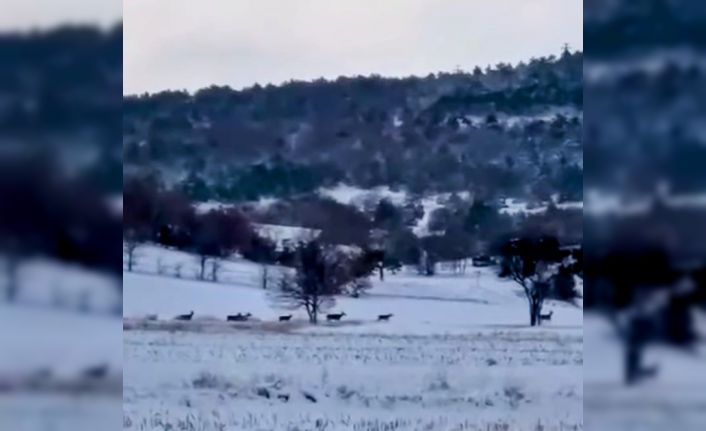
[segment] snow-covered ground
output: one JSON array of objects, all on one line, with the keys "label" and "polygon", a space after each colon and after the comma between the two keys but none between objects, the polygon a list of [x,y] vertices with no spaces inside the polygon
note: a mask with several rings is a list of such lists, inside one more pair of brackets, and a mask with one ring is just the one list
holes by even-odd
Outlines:
[{"label": "snow-covered ground", "polygon": [[3,351],[0,357],[0,385],[46,369],[56,378],[67,379],[77,376],[86,368],[100,364],[108,364],[112,370],[120,370],[122,359],[120,344],[121,338],[121,319],[109,316],[83,315],[72,312],[24,306],[2,304],[0,308],[0,338],[3,344]]},{"label": "snow-covered ground", "polygon": [[[374,280],[370,294],[360,298],[339,298],[331,311],[346,311],[342,322],[309,326],[302,311],[295,311],[293,321],[280,323],[276,317],[291,311],[279,309],[259,284],[260,266],[237,259],[223,264],[229,275],[224,283],[201,282],[189,277],[175,278],[166,271],[156,275],[156,258],[170,266],[182,262],[184,275],[194,271],[196,262],[193,256],[152,246],[144,247],[136,273],[124,273],[124,430],[161,429],[166,428],[269,430],[317,429],[338,430],[418,430],[535,429],[539,423],[547,429],[583,429],[582,309],[567,304],[549,303],[546,308],[555,310],[552,320],[540,328],[528,328],[527,305],[518,288],[511,282],[498,279],[490,269],[469,268],[465,274],[444,273],[428,279],[409,272],[386,276],[385,281]],[[252,323],[225,323],[226,314],[252,312]],[[174,324],[171,317],[194,310],[194,321]],[[390,322],[377,322],[377,314],[394,313]],[[158,314],[159,321],[140,320],[148,314]]]},{"label": "snow-covered ground", "polygon": [[[17,291],[16,302],[27,305],[78,311],[89,313],[102,314],[111,313],[119,307],[122,300],[119,288],[120,279],[78,266],[42,258],[29,258],[19,261],[16,277]],[[4,289],[7,282],[7,273],[3,270],[0,274],[0,289]],[[5,264],[0,256],[0,265]]]},{"label": "snow-covered ground", "polygon": [[[395,205],[401,206],[408,202],[411,196],[406,190],[392,190],[388,187],[380,187],[372,189],[364,189],[343,184],[339,184],[338,186],[319,190],[319,194],[346,205],[352,205],[360,209],[365,209],[366,204],[376,204],[385,198]],[[420,198],[418,203],[423,207],[424,214],[412,228],[413,232],[418,236],[422,236],[430,234],[428,227],[432,212],[437,209],[442,208],[452,195],[452,193],[439,193],[437,194],[430,194]],[[470,199],[470,192],[458,192],[457,196],[466,200]]]},{"label": "snow-covered ground", "polygon": [[[0,429],[24,431],[43,429],[74,431],[110,429],[107,423],[119,424],[120,418],[123,349],[121,319],[113,312],[122,299],[117,288],[120,281],[82,268],[42,259],[30,259],[19,262],[17,277],[18,294],[14,302],[0,302],[0,338],[2,345],[0,356]],[[105,375],[98,377],[91,375],[90,370],[105,367]],[[5,288],[6,279],[2,278],[0,285]]]},{"label": "snow-covered ground", "polygon": [[272,241],[280,248],[286,243],[295,244],[301,241],[309,241],[316,238],[321,234],[321,230],[292,226],[288,226],[268,224],[260,224],[254,223],[253,228],[259,235]]},{"label": "snow-covered ground", "polygon": [[120,429],[122,408],[120,392],[109,396],[92,394],[88,396],[84,395],[44,394],[34,393],[28,394],[0,393],[0,429],[16,431],[91,431],[102,430],[111,431]]},{"label": "snow-covered ground", "polygon": [[587,192],[587,203],[586,214],[594,216],[619,215],[624,216],[646,214],[651,210],[658,201],[663,205],[673,209],[702,209],[706,207],[706,193],[678,194],[670,194],[666,191],[656,195],[626,197],[615,194],[606,193],[595,190],[592,190]]},{"label": "snow-covered ground", "polygon": [[[91,431],[99,429],[117,429],[120,422],[123,356],[121,322],[117,317],[78,314],[74,311],[3,304],[0,308],[0,339],[2,343],[2,353],[0,357],[0,429],[18,431],[52,430],[61,431]],[[91,368],[107,366],[105,376],[97,378],[86,374]]]},{"label": "snow-covered ground", "polygon": [[[585,318],[584,335],[584,387],[586,392],[585,407],[586,427],[592,430],[611,431],[634,430],[654,431],[672,429],[688,431],[701,430],[706,422],[706,390],[706,344],[702,341],[693,352],[686,352],[658,346],[647,347],[645,354],[645,362],[647,366],[657,365],[658,369],[657,375],[631,387],[623,385],[622,362],[622,347],[609,321],[597,315],[586,314]],[[706,322],[703,315],[699,315],[703,334],[706,327]]]},{"label": "snow-covered ground", "polygon": [[[505,206],[500,209],[500,213],[511,215],[518,215],[522,214],[527,215],[536,214],[540,214],[546,211],[548,207],[546,204],[533,206],[530,206],[528,202],[515,199],[506,199]],[[556,202],[554,203],[557,209],[564,210],[583,210],[583,202],[579,201],[572,201],[570,202]]]},{"label": "snow-covered ground", "polygon": [[386,199],[396,205],[403,205],[409,196],[404,190],[392,190],[388,187],[379,187],[371,189],[364,189],[339,183],[336,187],[320,189],[318,193],[324,196],[346,205],[362,206],[367,199],[379,200]]},{"label": "snow-covered ground", "polygon": [[559,336],[543,333],[527,333],[498,330],[489,333],[434,337],[315,334],[263,334],[251,332],[225,334],[179,333],[128,331],[125,335],[124,403],[125,429],[152,429],[160,423],[169,423],[178,429],[178,423],[191,421],[199,429],[285,430],[296,429],[371,430],[474,429],[501,429],[504,423],[512,429],[533,429],[539,422],[551,429],[572,429],[581,423],[582,397],[581,372],[581,335]]},{"label": "snow-covered ground", "polygon": [[[410,196],[405,190],[393,191],[386,187],[381,187],[369,190],[341,184],[333,188],[323,189],[318,193],[340,203],[355,206],[362,209],[369,202],[378,202],[382,199],[387,199],[396,205],[402,205],[409,200]],[[423,236],[431,234],[428,228],[432,213],[437,209],[443,208],[451,197],[453,193],[437,193],[420,197],[419,202],[423,208],[424,214],[411,229],[418,236]],[[512,216],[540,214],[546,211],[548,207],[546,203],[532,206],[529,202],[520,199],[508,198],[500,209],[500,213],[507,214]],[[583,210],[583,202],[579,201],[558,202],[558,195],[551,197],[556,208],[563,210]],[[458,192],[457,196],[467,201],[471,199],[470,192]]]},{"label": "snow-covered ground", "polygon": [[[369,210],[385,198],[395,205],[401,206],[409,202],[413,195],[405,190],[393,190],[386,186],[367,189],[338,183],[338,186],[320,189],[316,192],[321,196],[328,198],[345,205],[351,205],[361,210]],[[411,227],[414,234],[418,236],[424,236],[432,234],[428,227],[433,212],[447,204],[453,193],[435,193],[419,197],[417,202],[423,207],[424,215]],[[514,216],[540,214],[546,211],[548,207],[547,203],[532,205],[527,201],[511,198],[507,198],[499,211],[503,214]],[[288,226],[268,225],[261,225],[268,228],[277,240],[301,235],[311,236],[312,232],[305,232],[304,228]],[[224,209],[235,206],[235,204],[212,201],[197,203],[196,210],[201,213],[216,209]],[[555,207],[562,210],[583,210],[583,201],[558,202],[558,196],[553,197]],[[250,204],[256,207],[264,208],[278,201],[274,198],[264,198]],[[460,198],[467,201],[471,200],[471,194],[466,191],[454,193]],[[603,206],[597,208],[602,209],[607,205],[605,200],[602,200]]]}]

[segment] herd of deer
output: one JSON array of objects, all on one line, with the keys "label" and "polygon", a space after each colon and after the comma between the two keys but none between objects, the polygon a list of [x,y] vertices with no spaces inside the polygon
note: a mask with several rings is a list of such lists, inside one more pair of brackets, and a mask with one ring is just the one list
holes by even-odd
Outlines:
[{"label": "herd of deer", "polygon": [[[234,321],[239,322],[248,321],[252,314],[250,313],[243,314],[239,313],[235,315],[228,315],[226,319],[228,321]],[[342,313],[332,314],[326,314],[326,321],[340,321],[342,317],[347,314],[343,312]],[[190,313],[176,316],[174,320],[187,321],[192,319],[194,313],[192,310]],[[378,315],[378,321],[388,321],[394,315],[391,313],[387,314]],[[553,313],[553,310],[545,314],[540,314],[540,319],[550,321]],[[279,322],[285,322],[291,320],[292,316],[291,314],[287,315],[283,315],[279,316]]]},{"label": "herd of deer", "polygon": [[[227,321],[234,321],[239,322],[248,321],[252,315],[251,313],[243,314],[239,313],[235,315],[228,315],[226,318]],[[344,312],[334,314],[326,314],[326,321],[339,321],[347,314]],[[189,313],[176,316],[174,320],[184,321],[188,321],[192,320],[194,314],[194,310]],[[378,315],[378,321],[388,321],[394,315],[391,313],[387,314]],[[287,315],[283,315],[279,316],[279,322],[285,322],[291,320],[292,316],[291,314]]]}]

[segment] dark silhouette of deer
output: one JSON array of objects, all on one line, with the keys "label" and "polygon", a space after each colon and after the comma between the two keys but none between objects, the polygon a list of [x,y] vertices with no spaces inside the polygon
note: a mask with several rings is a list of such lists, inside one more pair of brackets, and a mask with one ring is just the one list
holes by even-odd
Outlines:
[{"label": "dark silhouette of deer", "polygon": [[185,314],[176,316],[175,319],[175,320],[186,321],[192,320],[193,314],[194,316],[194,311],[192,311],[188,314]]},{"label": "dark silhouette of deer", "polygon": [[239,313],[235,315],[228,315],[227,317],[227,321],[246,321],[252,316],[251,313],[249,313],[243,314]]},{"label": "dark silhouette of deer", "polygon": [[378,316],[378,321],[387,321],[394,315],[391,313],[389,314],[383,314]]},{"label": "dark silhouette of deer", "polygon": [[290,397],[290,395],[288,394],[278,394],[277,397],[280,401],[281,400],[285,402],[288,402]]},{"label": "dark silhouette of deer", "polygon": [[283,315],[279,316],[279,321],[282,322],[291,320],[292,316],[291,314],[289,315]]},{"label": "dark silhouette of deer", "polygon": [[553,310],[548,313],[544,314],[540,314],[540,318],[541,320],[545,320],[550,321],[552,317],[553,311]]},{"label": "dark silhouette of deer", "polygon": [[317,401],[317,399],[312,395],[306,392],[302,392],[302,393],[307,400],[313,403],[316,403]]},{"label": "dark silhouette of deer", "polygon": [[101,379],[106,377],[108,373],[109,368],[107,364],[101,364],[86,368],[82,373],[84,377],[91,379]]},{"label": "dark silhouette of deer", "polygon": [[328,322],[329,321],[339,321],[347,313],[343,312],[342,313],[334,314],[327,314],[326,318]]}]

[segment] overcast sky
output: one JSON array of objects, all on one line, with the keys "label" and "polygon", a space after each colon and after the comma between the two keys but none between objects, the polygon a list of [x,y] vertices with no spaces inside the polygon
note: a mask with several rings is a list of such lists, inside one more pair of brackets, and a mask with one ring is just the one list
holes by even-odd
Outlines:
[{"label": "overcast sky", "polygon": [[88,23],[97,24],[103,27],[110,27],[121,20],[122,8],[122,0],[2,0],[2,12],[0,12],[0,31],[24,30],[47,28],[66,23],[83,24]]},{"label": "overcast sky", "polygon": [[425,75],[431,72],[450,71],[458,67],[470,70],[474,66],[519,61],[546,54],[558,54],[565,42],[574,49],[583,47],[582,0],[197,0],[125,0],[123,7],[124,25],[124,93],[130,94],[171,89],[193,90],[214,84],[240,88],[254,84],[279,83],[291,79],[334,78],[341,75],[378,74],[388,76]]}]

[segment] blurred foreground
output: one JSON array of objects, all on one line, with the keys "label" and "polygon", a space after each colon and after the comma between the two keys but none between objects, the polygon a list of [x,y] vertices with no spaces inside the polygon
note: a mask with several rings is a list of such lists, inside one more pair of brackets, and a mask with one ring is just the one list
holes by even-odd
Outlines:
[{"label": "blurred foreground", "polygon": [[0,356],[0,430],[78,430],[117,429],[121,421],[122,369],[121,306],[121,205],[122,171],[120,138],[122,59],[122,28],[102,30],[87,25],[38,31],[0,32],[0,269],[0,338],[3,347]]},{"label": "blurred foreground", "polygon": [[704,92],[706,81],[704,28],[706,9],[700,2],[659,0],[623,1],[593,1],[585,2],[586,59],[584,64],[586,132],[585,162],[588,169],[584,187],[587,195],[584,219],[586,260],[584,365],[585,423],[590,430],[702,430],[706,420],[706,392],[702,391],[706,372],[706,203],[706,134]]}]

